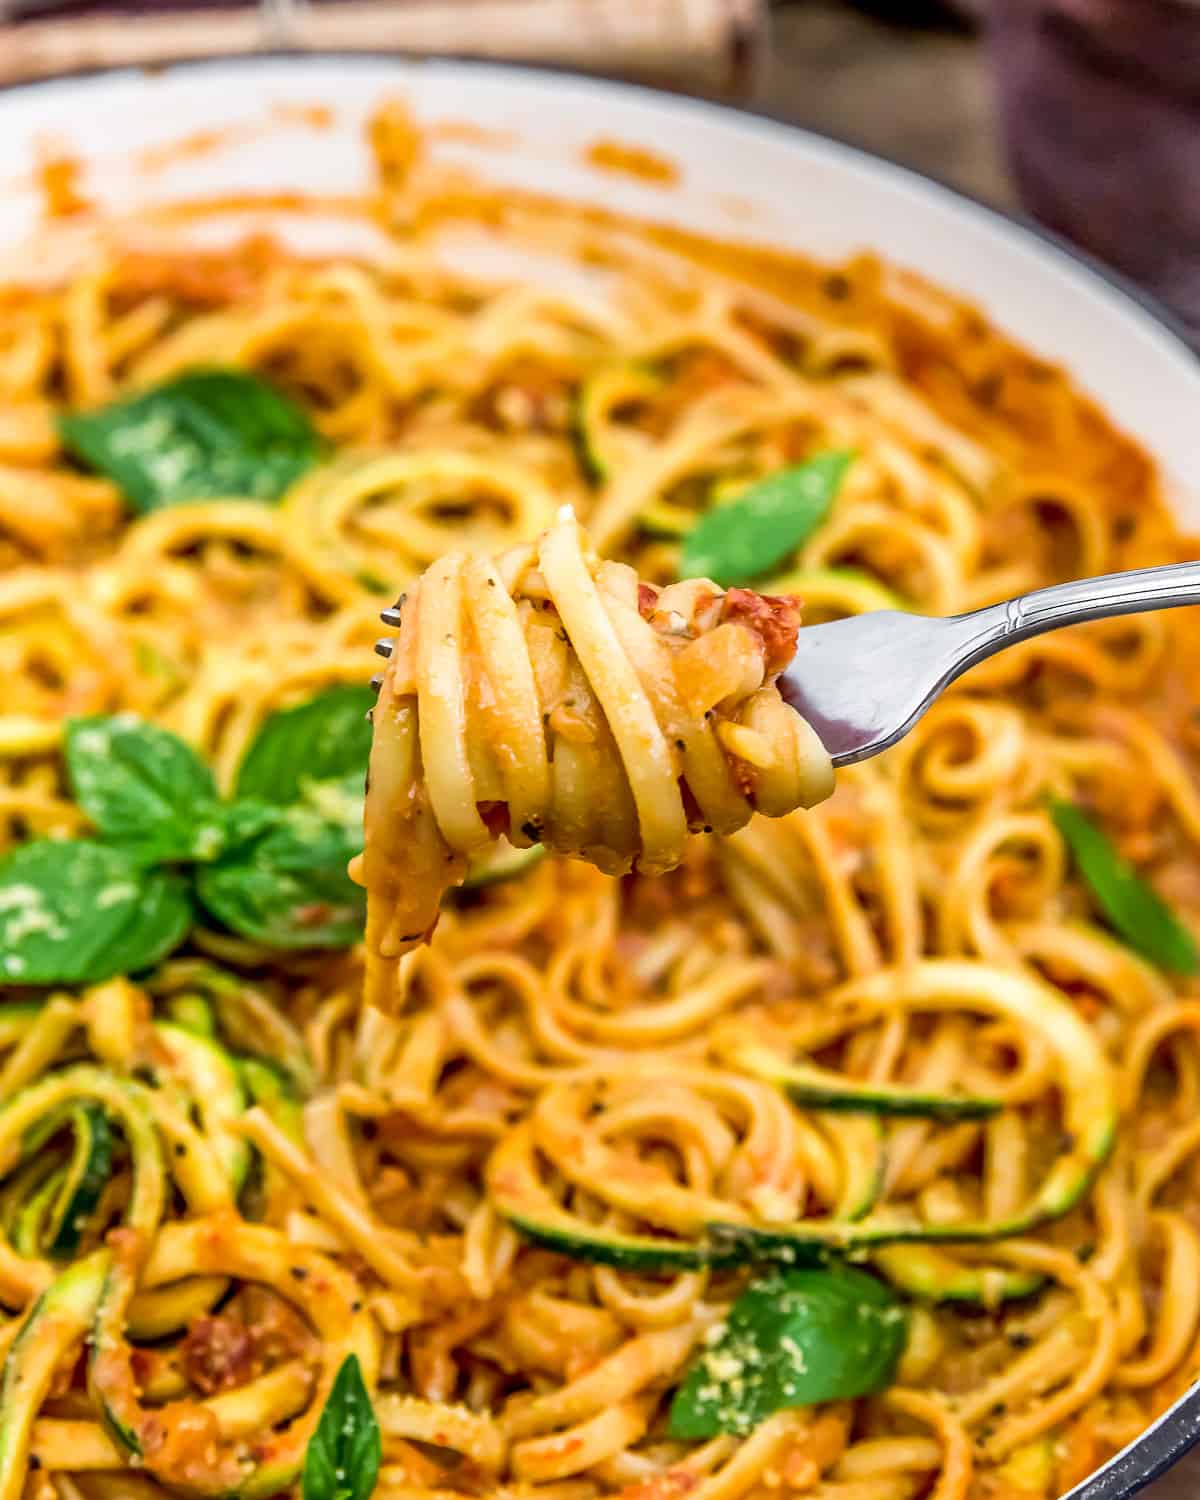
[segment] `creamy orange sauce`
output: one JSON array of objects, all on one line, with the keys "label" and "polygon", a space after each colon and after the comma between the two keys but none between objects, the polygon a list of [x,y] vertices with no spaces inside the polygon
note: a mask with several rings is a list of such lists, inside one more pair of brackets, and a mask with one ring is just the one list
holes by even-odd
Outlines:
[{"label": "creamy orange sauce", "polygon": [[308,104],[293,102],[281,102],[274,105],[271,112],[273,118],[283,123],[303,126],[319,131],[330,129],[336,121],[336,113],[330,106],[317,104]]},{"label": "creamy orange sauce", "polygon": [[299,192],[281,191],[272,193],[233,193],[209,195],[150,205],[141,214],[143,222],[168,224],[198,222],[233,214],[287,213],[339,216],[346,219],[370,217],[370,207],[360,195],[310,195]]},{"label": "creamy orange sauce", "polygon": [[519,137],[514,131],[485,127],[469,120],[446,119],[432,123],[423,131],[429,140],[466,144],[489,149],[500,149],[511,148],[519,143]]},{"label": "creamy orange sauce", "polygon": [[745,222],[759,217],[759,206],[751,199],[741,194],[720,194],[715,201],[722,214],[731,220]]},{"label": "creamy orange sauce", "polygon": [[145,148],[133,157],[136,170],[151,174],[165,171],[182,162],[210,155],[235,145],[247,143],[268,134],[275,125],[303,128],[316,131],[331,129],[335,119],[334,111],[327,106],[286,102],[272,105],[268,120],[223,127],[197,130],[174,140]]},{"label": "creamy orange sauce", "polygon": [[651,149],[631,143],[607,138],[600,138],[587,147],[582,156],[584,161],[595,170],[631,177],[645,183],[666,187],[676,185],[680,179],[680,169],[672,160]]},{"label": "creamy orange sauce", "polygon": [[134,156],[134,165],[138,171],[152,174],[166,170],[184,161],[191,160],[213,153],[248,137],[246,127],[231,126],[196,131],[166,143],[147,147]]},{"label": "creamy orange sauce", "polygon": [[44,216],[50,220],[73,216],[92,210],[93,204],[80,190],[79,186],[82,175],[82,164],[67,152],[48,146],[39,150],[39,159],[35,169],[35,176],[42,199]]}]

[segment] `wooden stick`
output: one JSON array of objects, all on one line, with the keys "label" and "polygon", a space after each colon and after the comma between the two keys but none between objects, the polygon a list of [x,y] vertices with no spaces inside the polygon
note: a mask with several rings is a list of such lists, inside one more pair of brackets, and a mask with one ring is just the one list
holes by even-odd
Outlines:
[{"label": "wooden stick", "polygon": [[262,5],[119,16],[99,13],[59,18],[38,17],[0,27],[0,83],[10,83],[92,68],[157,64],[191,58],[275,50],[437,54],[550,63],[611,75],[631,75],[699,92],[728,95],[748,90],[766,33],[766,0],[341,0],[311,5],[268,0]]}]

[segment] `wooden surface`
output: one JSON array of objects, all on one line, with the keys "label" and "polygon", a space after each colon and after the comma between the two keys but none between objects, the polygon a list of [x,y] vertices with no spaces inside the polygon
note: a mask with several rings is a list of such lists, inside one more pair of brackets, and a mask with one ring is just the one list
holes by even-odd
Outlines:
[{"label": "wooden surface", "polygon": [[[927,172],[1001,207],[1015,207],[1015,195],[1005,170],[997,136],[984,48],[972,35],[949,28],[914,28],[889,24],[838,0],[800,0],[775,12],[771,55],[760,79],[756,102],[780,117],[821,130]],[[1143,1500],[1200,1500],[1200,1455],[1200,1450],[1143,1494]]]},{"label": "wooden surface", "polygon": [[[88,68],[150,64],[217,54],[244,54],[264,49],[394,51],[544,62],[651,81],[712,96],[742,94],[759,60],[760,43],[766,31],[767,0],[346,0],[313,4],[299,0],[109,0],[0,0],[0,83],[15,83]],[[4,26],[6,13],[17,19]]]}]

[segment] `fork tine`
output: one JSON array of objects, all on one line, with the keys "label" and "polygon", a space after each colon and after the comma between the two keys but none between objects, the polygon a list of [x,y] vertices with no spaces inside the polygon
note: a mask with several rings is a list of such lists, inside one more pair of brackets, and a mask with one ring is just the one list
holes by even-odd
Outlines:
[{"label": "fork tine", "polygon": [[369,681],[369,686],[374,692],[378,693],[382,686],[383,679],[382,674],[374,674]]},{"label": "fork tine", "polygon": [[391,656],[393,648],[393,641],[387,637],[374,642],[374,651],[380,656],[386,658]]},{"label": "fork tine", "polygon": [[384,624],[394,628],[399,628],[402,622],[403,595],[395,605],[381,611],[380,618]]}]

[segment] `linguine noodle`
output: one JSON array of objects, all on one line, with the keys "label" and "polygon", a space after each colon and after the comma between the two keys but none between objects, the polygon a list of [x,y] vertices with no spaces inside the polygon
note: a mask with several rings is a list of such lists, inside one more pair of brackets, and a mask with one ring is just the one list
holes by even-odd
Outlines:
[{"label": "linguine noodle", "polygon": [[828,797],[833,781],[830,759],[812,729],[784,703],[773,681],[793,655],[800,612],[795,602],[690,578],[657,591],[626,565],[586,555],[581,529],[569,512],[531,546],[512,550],[496,560],[450,552],[430,567],[408,594],[376,707],[361,877],[369,892],[367,1001],[390,1010],[397,961],[433,929],[444,892],[466,874],[466,856],[502,834],[515,849],[536,846],[585,858],[608,874],[661,874],[681,863],[688,830],[728,835],[745,826],[755,811],[777,817]]},{"label": "linguine noodle", "polygon": [[[299,1465],[341,1364],[356,1353],[382,1434],[379,1499],[712,1500],[1052,1500],[1141,1431],[1200,1371],[1200,996],[1104,928],[1046,804],[1052,795],[1082,804],[1193,931],[1199,926],[1196,665],[1190,613],[1173,611],[1046,635],[972,672],[885,758],[847,770],[822,805],[686,841],[663,835],[672,874],[613,876],[554,854],[449,900],[431,940],[389,967],[384,1009],[364,1004],[364,948],[281,951],[199,918],[185,945],[146,974],[35,991],[10,969],[0,1019],[1,1500],[140,1500],[170,1494],[300,1494]],[[854,453],[829,517],[761,586],[803,599],[807,623],[900,601],[933,614],[963,610],[1067,577],[1188,557],[1147,460],[1059,371],[1015,348],[968,307],[867,255],[835,268],[724,246],[437,180],[396,111],[374,127],[389,251],[373,262],[304,260],[269,242],[178,254],[113,242],[59,286],[0,293],[0,843],[88,834],[63,772],[63,726],[72,716],[129,712],[172,730],[204,755],[225,791],[270,714],[367,676],[381,607],[446,552],[465,578],[487,579],[487,557],[532,544],[569,503],[606,559],[587,575],[676,589],[680,533],[721,484],[742,486],[823,449]],[[771,1412],[747,1432],[687,1441],[668,1432],[670,1401],[761,1264],[796,1228],[897,1290],[907,1309],[907,1340],[887,1390]],[[328,446],[276,506],[229,495],[129,516],[116,485],[67,462],[55,417],[212,363],[257,371],[308,409]],[[21,1213],[42,1184],[27,1132],[46,1123],[104,1144],[110,1165],[73,1252],[22,1240]],[[439,240],[447,225],[534,248],[593,273],[588,283],[486,282],[451,264]],[[592,412],[605,475],[582,465],[574,416],[583,384],[618,370],[624,383]],[[585,795],[600,774],[631,796],[638,757],[583,768]],[[647,1252],[640,1262],[578,1249],[616,1240]],[[214,1018],[209,1052],[187,1027]]]}]

